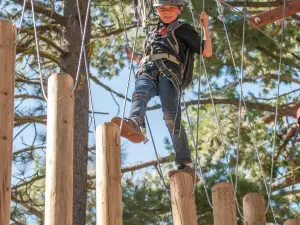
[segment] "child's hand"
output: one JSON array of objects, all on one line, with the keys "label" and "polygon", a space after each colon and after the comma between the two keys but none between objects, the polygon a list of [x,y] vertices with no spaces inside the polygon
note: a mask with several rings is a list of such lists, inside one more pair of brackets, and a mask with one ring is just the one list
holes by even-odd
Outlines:
[{"label": "child's hand", "polygon": [[125,49],[126,53],[128,58],[131,60],[131,59],[137,62],[138,63],[140,63],[140,61],[142,58],[142,56],[135,52],[133,52],[133,49],[127,45],[126,44]]},{"label": "child's hand", "polygon": [[131,59],[132,57],[132,55],[133,49],[127,45],[126,44],[125,49],[126,53],[128,58]]},{"label": "child's hand", "polygon": [[201,23],[204,28],[208,28],[209,22],[209,18],[207,14],[205,14],[207,13],[203,11],[199,16],[200,20]]}]

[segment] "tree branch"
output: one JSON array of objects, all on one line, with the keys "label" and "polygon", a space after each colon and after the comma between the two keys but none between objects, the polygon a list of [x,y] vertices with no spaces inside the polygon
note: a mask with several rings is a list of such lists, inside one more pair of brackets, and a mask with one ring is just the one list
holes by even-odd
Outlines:
[{"label": "tree branch", "polygon": [[[58,25],[60,24],[44,24],[42,25],[36,26],[36,28],[37,32],[42,33],[46,31],[53,31],[57,33],[61,33],[62,31],[60,26]],[[24,33],[28,33],[28,31],[33,31],[31,30],[34,28],[30,27],[23,28],[23,26],[20,33],[22,34]]]},{"label": "tree branch", "polygon": [[[41,56],[48,59],[59,66],[63,71],[67,71],[66,70],[62,64],[61,63],[59,59],[60,58],[58,58],[51,54],[45,51],[39,51],[40,56]],[[32,55],[36,54],[36,52],[35,48],[29,48],[17,47],[17,54],[21,54],[21,53],[23,54]]]},{"label": "tree branch", "polygon": [[[154,160],[150,161],[143,163],[135,165],[122,168],[121,172],[124,173],[128,172],[132,172],[138,170],[152,166],[156,167],[158,164],[157,160]],[[162,164],[167,163],[171,161],[171,158],[169,157],[159,158],[159,163]]]},{"label": "tree branch", "polygon": [[15,116],[14,119],[14,127],[17,127],[23,125],[27,123],[38,123],[46,125],[46,115],[42,115],[38,116]]},{"label": "tree branch", "polygon": [[[296,79],[293,78],[288,76],[282,75],[281,74],[280,79],[281,81],[294,82],[292,83],[300,84],[300,80]],[[257,75],[256,79],[272,79],[276,80],[278,79],[278,75],[274,74],[266,74],[258,76]]]},{"label": "tree branch", "polygon": [[[34,5],[34,9],[36,13],[39,13],[44,15],[48,17],[53,19],[57,24],[64,25],[66,24],[66,18],[55,12],[50,8],[48,8],[39,4],[35,3]],[[31,10],[31,3],[27,1],[26,5],[26,9]],[[24,0],[18,0],[17,3],[23,6],[24,2]]]},{"label": "tree branch", "polygon": [[[292,103],[289,105],[285,105],[279,108],[279,117],[287,116],[296,117],[296,111],[300,106],[300,102],[294,102],[296,103]],[[275,119],[275,114],[273,114],[262,118],[262,121],[267,124],[268,124],[274,121]]]},{"label": "tree branch", "polygon": [[42,175],[38,176],[38,175],[32,178],[32,179],[27,181],[23,181],[23,182],[12,187],[12,190],[17,190],[19,188],[26,186],[30,184],[33,184],[35,182],[45,178],[45,175]]},{"label": "tree branch", "polygon": [[300,183],[300,175],[296,175],[296,176],[285,179],[284,181],[278,184],[273,184],[272,187],[272,191],[276,191],[282,189],[283,189],[292,185],[296,185]]},{"label": "tree branch", "polygon": [[[272,59],[279,60],[279,56],[266,49],[265,47],[261,46],[257,46],[256,49],[260,51],[265,55],[272,58]],[[284,64],[292,66],[298,69],[300,69],[300,68],[299,64],[295,63],[293,60],[289,60],[286,58],[282,57],[282,61]]]},{"label": "tree branch", "polygon": [[[123,99],[125,99],[125,96],[124,95],[117,92],[112,89],[108,86],[101,82],[96,76],[90,75],[90,79],[95,83],[100,86],[104,88],[106,90],[113,93],[117,96]],[[127,98],[127,101],[131,102],[132,100],[129,98]]]},{"label": "tree branch", "polygon": [[[34,99],[38,100],[45,101],[44,97],[35,95],[19,94],[21,95],[15,95],[15,99],[21,98],[22,99]],[[40,86],[40,83],[39,84]]]},{"label": "tree branch", "polygon": [[24,201],[20,200],[16,197],[15,198],[14,193],[11,194],[11,199],[12,201],[17,203],[24,207],[25,208],[32,214],[38,217],[39,218],[43,218],[43,212],[42,212],[35,208],[26,204]]},{"label": "tree branch", "polygon": [[33,81],[27,78],[28,77],[23,77],[23,76],[19,74],[15,74],[17,75],[17,77],[15,81],[16,82],[25,83],[29,85],[40,85],[40,82],[35,79],[34,80],[36,81]]},{"label": "tree branch", "polygon": [[[91,39],[99,39],[108,37],[112,35],[117,35],[122,33],[123,31],[124,33],[124,28],[121,28],[117,29],[107,32],[102,33],[98,35],[93,35],[92,34]],[[126,26],[126,30],[128,31],[132,29],[137,27],[137,26],[136,22],[135,24],[129,25]]]},{"label": "tree branch", "polygon": [[[158,164],[157,160],[152,160],[150,161],[135,165],[126,167],[124,167],[121,169],[121,173],[124,173],[131,172],[145,168],[152,166],[157,166]],[[162,157],[164,158],[160,158],[159,161],[160,165],[161,164],[167,163],[173,160],[169,157]],[[88,179],[95,179],[96,177],[96,175],[92,175],[88,176]]]},{"label": "tree branch", "polygon": [[[260,103],[256,103],[248,101],[245,101],[246,104],[248,109],[253,109],[261,111],[274,112],[275,112],[275,107],[265,104]],[[239,104],[239,99],[215,99],[217,98],[213,99],[213,100],[215,104],[233,105],[238,106]],[[204,105],[207,104],[212,104],[211,101],[211,99],[202,99],[204,100],[200,100],[200,104]],[[196,105],[198,104],[198,100],[192,100],[185,103],[188,106]],[[148,107],[147,110],[153,110],[160,109],[162,105],[158,104],[151,107]]]},{"label": "tree branch", "polygon": [[31,146],[29,147],[15,151],[13,152],[13,156],[16,157],[16,156],[25,152],[31,152],[35,150],[44,149],[45,149],[45,146],[41,146],[37,147],[35,146]]},{"label": "tree branch", "polygon": [[[69,52],[66,51],[55,43],[55,42],[48,38],[47,38],[44,36],[40,34],[38,34],[38,39],[42,40],[43,41],[47,44],[52,47],[58,51],[62,54],[65,54]],[[27,30],[26,33],[30,35],[34,35],[34,34],[33,30],[29,29],[25,29]]]}]

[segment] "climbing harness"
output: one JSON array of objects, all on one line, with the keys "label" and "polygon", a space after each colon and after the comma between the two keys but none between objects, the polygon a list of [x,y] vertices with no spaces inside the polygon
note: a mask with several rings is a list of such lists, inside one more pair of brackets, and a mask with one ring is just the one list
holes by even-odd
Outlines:
[{"label": "climbing harness", "polygon": [[166,59],[178,65],[180,65],[181,64],[179,60],[175,56],[165,53],[160,53],[162,54],[157,54],[146,56],[144,56],[140,62],[140,66],[141,65],[148,62],[155,61],[161,59]]},{"label": "climbing harness", "polygon": [[[178,21],[175,21],[167,26],[166,34],[162,36],[158,37],[156,35],[159,31],[158,27],[148,32],[145,44],[145,55],[142,60],[141,64],[146,62],[155,61],[161,59],[166,59],[176,64],[181,66],[180,77],[176,74],[172,73],[174,80],[177,80],[177,84],[176,86],[179,91],[184,89],[190,85],[192,81],[193,74],[195,53],[193,53],[188,47],[185,56],[185,60],[180,59],[179,44],[177,40],[175,35],[175,31],[184,24]],[[166,47],[167,45],[172,49],[165,49],[170,53],[155,53],[155,49],[153,49],[152,44],[153,41],[164,42]]]}]

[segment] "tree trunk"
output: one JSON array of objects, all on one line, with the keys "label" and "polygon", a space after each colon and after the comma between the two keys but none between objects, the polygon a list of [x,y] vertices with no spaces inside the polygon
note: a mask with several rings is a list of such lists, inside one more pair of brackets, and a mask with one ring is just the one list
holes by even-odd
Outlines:
[{"label": "tree trunk", "polygon": [[[74,177],[73,191],[74,189],[73,198],[73,225],[86,225],[87,177],[88,142],[88,131],[89,109],[89,94],[86,79],[84,60],[82,60],[80,72],[80,79],[75,94],[74,130],[74,149],[73,160],[74,166],[73,171]],[[76,1],[72,0],[64,0],[65,5],[64,12],[64,16],[67,18],[66,23],[66,29],[64,33],[64,37],[67,42],[67,49],[68,53],[64,55],[61,55],[61,62],[66,70],[65,72],[71,75],[75,82],[82,39],[80,29],[76,4]],[[82,16],[82,23],[83,25],[87,6],[87,0],[80,0]],[[86,35],[86,43],[88,43],[90,39],[90,18],[89,20]]]}]

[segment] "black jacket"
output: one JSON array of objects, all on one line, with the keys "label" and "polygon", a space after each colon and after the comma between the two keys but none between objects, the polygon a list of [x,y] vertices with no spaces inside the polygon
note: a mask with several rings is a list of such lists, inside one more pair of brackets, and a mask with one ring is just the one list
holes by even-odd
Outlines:
[{"label": "black jacket", "polygon": [[[145,41],[144,48],[144,56],[163,53],[167,53],[174,56],[178,58],[179,61],[184,62],[186,54],[188,48],[193,52],[199,54],[203,47],[203,43],[199,34],[190,24],[184,23],[174,31],[174,34],[179,47],[179,54],[175,51],[170,43],[170,39],[175,39],[168,33],[164,35],[159,34],[161,23],[159,23],[156,27],[149,32]],[[149,62],[139,66],[139,72],[144,72],[152,70],[156,70],[163,67],[163,74],[169,78],[173,83],[178,90],[179,90],[182,75],[180,66],[166,59],[158,60],[154,62]]]}]

